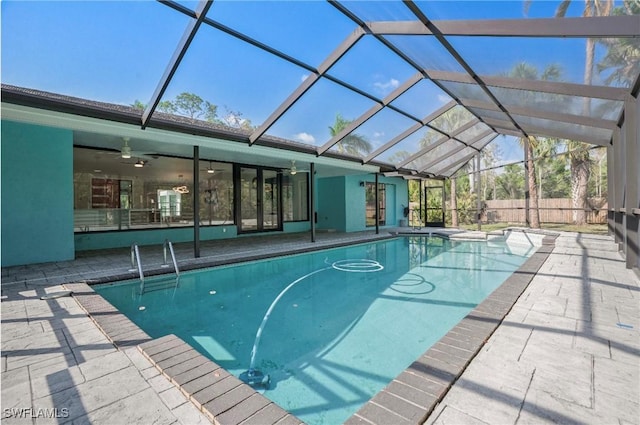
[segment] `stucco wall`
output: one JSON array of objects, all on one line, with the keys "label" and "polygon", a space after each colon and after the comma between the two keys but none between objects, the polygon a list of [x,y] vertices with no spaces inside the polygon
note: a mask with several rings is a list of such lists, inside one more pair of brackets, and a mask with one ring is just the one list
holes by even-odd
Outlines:
[{"label": "stucco wall", "polygon": [[[318,179],[317,189],[318,203],[317,209],[318,213],[318,229],[322,230],[333,229],[337,231],[350,232],[369,230],[374,228],[366,226],[365,186],[361,186],[360,182],[375,182],[375,176],[370,174],[356,175]],[[383,227],[397,227],[399,220],[403,218],[403,205],[408,206],[408,188],[407,181],[401,178],[390,178],[379,175],[379,184],[386,184],[386,223]]]},{"label": "stucco wall", "polygon": [[7,266],[74,259],[73,215],[73,131],[6,121],[2,121],[1,130],[1,249],[2,267]]}]

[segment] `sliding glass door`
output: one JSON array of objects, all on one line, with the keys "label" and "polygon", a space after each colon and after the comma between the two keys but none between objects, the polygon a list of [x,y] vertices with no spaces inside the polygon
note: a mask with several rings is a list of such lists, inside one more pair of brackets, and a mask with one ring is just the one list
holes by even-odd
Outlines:
[{"label": "sliding glass door", "polygon": [[281,177],[276,171],[259,167],[238,166],[237,174],[238,190],[238,232],[243,233],[282,229],[281,200]]}]

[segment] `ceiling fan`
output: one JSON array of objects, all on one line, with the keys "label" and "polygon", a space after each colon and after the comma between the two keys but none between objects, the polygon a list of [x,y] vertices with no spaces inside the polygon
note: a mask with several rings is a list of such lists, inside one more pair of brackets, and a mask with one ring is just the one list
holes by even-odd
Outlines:
[{"label": "ceiling fan", "polygon": [[144,160],[146,162],[150,161],[149,160],[157,158],[156,154],[145,153],[132,150],[131,146],[129,145],[130,137],[122,137],[123,144],[118,153],[122,159],[127,159],[136,158]]},{"label": "ceiling fan", "polygon": [[205,171],[209,174],[213,174],[222,172],[227,171],[224,169],[214,168],[212,164],[212,161],[209,161],[209,165],[206,167],[208,168],[200,169],[200,171]]},{"label": "ceiling fan", "polygon": [[291,160],[291,164],[290,168],[286,169],[284,169],[281,171],[289,175],[295,175],[298,173],[307,173],[310,171],[306,169],[301,169],[296,166],[296,162],[295,160]]}]

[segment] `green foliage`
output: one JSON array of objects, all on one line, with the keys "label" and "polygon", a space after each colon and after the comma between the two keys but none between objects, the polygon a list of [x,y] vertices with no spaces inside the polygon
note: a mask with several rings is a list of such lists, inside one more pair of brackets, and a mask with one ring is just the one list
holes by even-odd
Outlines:
[{"label": "green foliage", "polygon": [[497,199],[524,199],[525,186],[524,167],[519,164],[511,164],[504,167],[504,171],[496,179],[496,191]]},{"label": "green foliage", "polygon": [[[227,108],[224,117],[218,117],[218,106],[208,101],[193,93],[184,92],[176,96],[175,100],[164,100],[158,103],[157,110],[163,113],[187,117],[193,120],[204,120],[209,122],[247,130],[251,130],[254,128],[249,120],[242,117],[242,113],[238,111],[233,111]],[[146,105],[137,99],[131,106],[137,109],[145,110]]]},{"label": "green foliage", "polygon": [[[364,156],[373,150],[370,142],[363,136],[355,133],[351,133],[338,142],[335,146],[339,153],[344,153],[360,157]],[[351,121],[344,118],[338,113],[332,126],[329,126],[331,137],[334,137],[344,130],[351,122]]]},{"label": "green foliage", "polygon": [[544,198],[566,198],[571,197],[571,184],[570,171],[565,160],[561,158],[551,158],[542,165],[542,190]]},{"label": "green foliage", "polygon": [[136,99],[133,104],[129,105],[132,106],[132,107],[140,110],[144,110],[146,107],[146,105],[139,100]]},{"label": "green foliage", "polygon": [[420,185],[418,180],[409,180],[408,183],[409,197],[409,201],[412,202],[419,202],[420,198]]},{"label": "green foliage", "polygon": [[[607,48],[607,53],[596,66],[597,70],[601,75],[605,84],[610,85],[614,84],[626,87],[632,87],[635,82],[635,79],[640,72],[640,39],[636,38],[612,38],[608,39],[600,39],[599,42]],[[612,11],[612,15],[636,15],[640,14],[640,1],[636,0],[624,0],[621,6],[617,7]]]}]

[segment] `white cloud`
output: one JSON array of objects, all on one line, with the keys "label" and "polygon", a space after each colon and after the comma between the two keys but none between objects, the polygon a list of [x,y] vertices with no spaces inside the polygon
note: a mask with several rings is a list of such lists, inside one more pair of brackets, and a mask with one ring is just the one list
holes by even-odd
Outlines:
[{"label": "white cloud", "polygon": [[452,99],[448,96],[443,94],[441,94],[437,96],[438,100],[443,104],[448,102]]},{"label": "white cloud", "polygon": [[299,133],[294,135],[294,140],[301,141],[299,142],[310,144],[314,144],[315,140],[314,136],[305,132],[304,132]]},{"label": "white cloud", "polygon": [[383,92],[391,91],[392,90],[398,87],[400,83],[397,79],[391,78],[391,79],[385,82],[375,82],[373,85],[374,87]]},{"label": "white cloud", "polygon": [[374,132],[373,135],[375,139],[380,138],[384,136],[386,134],[383,132]]},{"label": "white cloud", "polygon": [[305,74],[301,76],[301,82],[304,82],[309,76],[309,74]]}]

